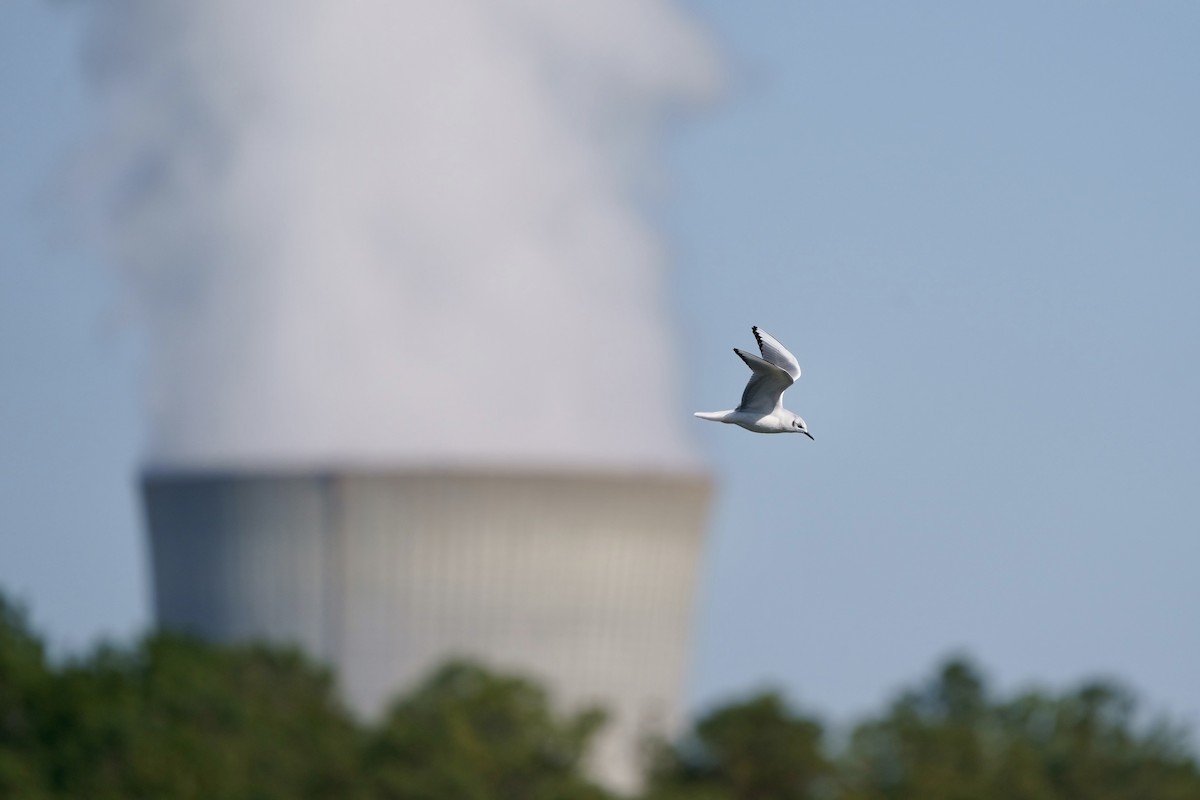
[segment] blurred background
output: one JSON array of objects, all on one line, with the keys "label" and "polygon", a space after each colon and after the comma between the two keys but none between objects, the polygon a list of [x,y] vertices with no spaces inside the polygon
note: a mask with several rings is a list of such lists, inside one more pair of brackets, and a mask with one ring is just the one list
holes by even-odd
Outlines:
[{"label": "blurred background", "polygon": [[[4,242],[0,287],[0,588],[27,605],[55,654],[79,653],[102,639],[130,640],[152,624],[152,589],[138,478],[144,466],[243,469],[278,463],[506,464],[711,473],[715,486],[688,669],[687,708],[696,710],[765,684],[835,720],[854,721],[948,654],[970,653],[1005,690],[1113,675],[1139,688],[1148,705],[1194,726],[1200,718],[1200,528],[1197,523],[1200,297],[1200,77],[1195,46],[1200,10],[1189,4],[860,4],[601,4],[569,13],[544,2],[449,6],[433,18],[400,7],[376,22],[374,3],[287,13],[271,2],[247,10],[11,1],[0,8],[0,237]],[[805,374],[786,397],[816,438],[756,436],[691,419],[689,411],[733,406],[747,373],[728,348],[752,346],[749,325],[760,324],[796,353]],[[531,419],[528,398],[556,398]]]}]

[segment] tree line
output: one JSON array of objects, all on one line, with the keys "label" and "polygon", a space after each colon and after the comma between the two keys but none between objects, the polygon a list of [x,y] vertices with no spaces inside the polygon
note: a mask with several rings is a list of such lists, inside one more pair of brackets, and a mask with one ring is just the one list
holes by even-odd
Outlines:
[{"label": "tree line", "polygon": [[[337,798],[361,800],[611,800],[613,796],[589,779],[584,768],[588,746],[605,722],[600,708],[563,714],[536,682],[464,662],[448,663],[394,702],[380,720],[364,724],[340,705],[331,674],[292,649],[262,645],[219,646],[158,632],[127,646],[106,645],[66,663],[53,664],[22,610],[0,594],[0,799],[45,800],[62,798],[179,800]],[[952,658],[922,682],[842,734],[774,692],[759,692],[702,714],[679,740],[646,742],[646,800],[1195,800],[1200,797],[1200,772],[1186,731],[1163,720],[1144,720],[1134,694],[1115,682],[1090,682],[1062,692],[1030,691],[996,697],[971,661]]]}]

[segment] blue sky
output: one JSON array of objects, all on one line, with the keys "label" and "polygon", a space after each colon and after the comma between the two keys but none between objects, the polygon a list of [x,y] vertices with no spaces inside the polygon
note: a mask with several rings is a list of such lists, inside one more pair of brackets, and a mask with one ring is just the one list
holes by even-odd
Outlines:
[{"label": "blue sky", "polygon": [[[778,4],[731,12],[703,7],[739,69],[728,105],[686,136],[675,159],[681,182],[674,230],[684,268],[678,278],[691,342],[692,397],[716,397],[741,374],[726,346],[746,342],[743,322],[754,320],[794,347],[806,373],[788,399],[809,421],[815,447],[702,430],[723,479],[698,668],[699,685],[708,690],[738,679],[786,680],[805,700],[845,710],[881,696],[882,686],[923,672],[936,655],[957,649],[973,653],[1007,686],[1036,681],[1059,684],[1096,672],[1121,676],[1195,721],[1200,654],[1197,503],[1200,364],[1200,229],[1200,72],[1194,41],[1200,10],[1181,4]],[[770,291],[740,291],[749,281]]]},{"label": "blue sky", "polygon": [[[1006,688],[1037,682],[1059,686],[1098,673],[1128,680],[1155,707],[1200,724],[1200,454],[1200,315],[1200,55],[1200,6],[1186,3],[826,4],[786,3],[690,5],[708,25],[728,61],[728,89],[721,103],[677,132],[669,152],[673,190],[664,215],[686,378],[683,413],[732,404],[747,373],[729,348],[753,346],[749,325],[760,324],[794,350],[806,373],[787,397],[816,437],[767,437],[697,421],[695,431],[720,481],[699,615],[691,697],[694,707],[769,682],[837,721],[870,709],[950,652],[969,652]],[[68,245],[45,212],[45,183],[69,146],[85,138],[90,117],[78,75],[76,19],[61,5],[20,0],[0,6],[0,237],[5,242],[0,284],[0,585],[29,602],[36,622],[62,650],[141,630],[149,618],[145,555],[132,480],[140,445],[133,345],[112,317],[118,294],[107,270]]]}]

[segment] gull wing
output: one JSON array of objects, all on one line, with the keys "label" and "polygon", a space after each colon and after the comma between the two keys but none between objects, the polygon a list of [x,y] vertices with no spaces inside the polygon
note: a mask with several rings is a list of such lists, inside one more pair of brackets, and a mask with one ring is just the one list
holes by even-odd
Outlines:
[{"label": "gull wing", "polygon": [[764,415],[772,413],[781,406],[783,393],[795,381],[788,373],[779,367],[747,352],[734,347],[734,352],[749,366],[753,373],[744,390],[741,401],[736,410],[749,412],[760,413]]},{"label": "gull wing", "polygon": [[793,382],[801,376],[801,370],[796,358],[773,337],[755,325],[752,330],[758,344],[764,360],[781,369],[789,375]]}]

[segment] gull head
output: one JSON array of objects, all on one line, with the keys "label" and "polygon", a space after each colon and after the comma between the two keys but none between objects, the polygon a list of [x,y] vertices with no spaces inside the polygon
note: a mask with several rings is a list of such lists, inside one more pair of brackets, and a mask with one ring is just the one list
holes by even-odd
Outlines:
[{"label": "gull head", "polygon": [[788,432],[802,433],[812,439],[814,438],[808,430],[805,420],[797,415],[794,415]]}]

